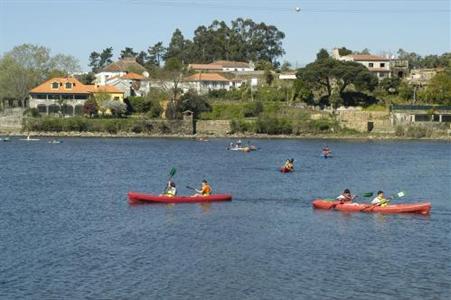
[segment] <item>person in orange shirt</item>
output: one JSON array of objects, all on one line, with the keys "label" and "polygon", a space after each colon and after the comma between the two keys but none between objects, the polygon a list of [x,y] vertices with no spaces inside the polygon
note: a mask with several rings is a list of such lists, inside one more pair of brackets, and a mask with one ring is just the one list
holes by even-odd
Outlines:
[{"label": "person in orange shirt", "polygon": [[200,190],[197,190],[196,188],[197,195],[206,196],[207,196],[211,195],[212,191],[211,187],[210,186],[207,181],[207,180],[204,179],[202,182],[202,185]]}]

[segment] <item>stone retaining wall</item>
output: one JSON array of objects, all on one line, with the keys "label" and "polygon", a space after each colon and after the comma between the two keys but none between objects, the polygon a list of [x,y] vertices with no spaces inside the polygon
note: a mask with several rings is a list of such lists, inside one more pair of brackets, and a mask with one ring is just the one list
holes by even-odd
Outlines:
[{"label": "stone retaining wall", "polygon": [[336,116],[342,127],[344,127],[356,130],[360,132],[369,132],[390,133],[394,132],[389,112],[383,112],[375,111],[377,112],[355,111],[338,111]]},{"label": "stone retaining wall", "polygon": [[202,135],[225,135],[230,133],[231,129],[230,120],[198,120],[196,123],[196,133]]}]

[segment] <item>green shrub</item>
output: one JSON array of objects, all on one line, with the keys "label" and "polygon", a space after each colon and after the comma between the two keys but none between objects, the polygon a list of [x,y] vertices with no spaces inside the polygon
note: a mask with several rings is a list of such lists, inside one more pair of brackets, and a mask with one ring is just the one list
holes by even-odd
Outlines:
[{"label": "green shrub", "polygon": [[41,117],[41,115],[38,110],[37,108],[30,108],[26,109],[23,113],[23,116],[35,118]]},{"label": "green shrub", "polygon": [[251,121],[247,121],[242,119],[235,119],[230,122],[231,128],[232,133],[243,133],[248,132],[255,133],[255,122]]},{"label": "green shrub", "polygon": [[151,99],[146,99],[142,97],[135,96],[131,96],[127,98],[132,108],[132,112],[137,113],[144,113],[148,112],[151,108],[152,104],[150,100]]},{"label": "green shrub", "polygon": [[244,112],[243,110],[244,117],[248,118],[251,117],[256,117],[261,113],[263,112],[264,108],[262,102],[258,101],[256,102],[252,102],[244,105]]},{"label": "green shrub", "polygon": [[264,117],[259,117],[256,122],[256,132],[259,133],[264,133],[272,135],[275,134],[290,134],[293,132],[293,128],[291,120],[283,118],[278,118],[266,116],[262,116]]}]

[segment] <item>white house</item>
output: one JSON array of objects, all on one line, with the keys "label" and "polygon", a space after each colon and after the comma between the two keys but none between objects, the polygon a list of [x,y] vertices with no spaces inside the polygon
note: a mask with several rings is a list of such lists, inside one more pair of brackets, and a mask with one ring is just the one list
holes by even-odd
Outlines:
[{"label": "white house", "polygon": [[128,72],[123,75],[110,77],[105,79],[106,85],[114,86],[123,92],[125,97],[134,96],[145,96],[150,90],[150,85],[149,74],[143,71],[144,75],[136,74],[138,73]]},{"label": "white house", "polygon": [[353,61],[361,64],[368,68],[369,71],[375,74],[378,78],[380,80],[391,77],[390,59],[380,56],[368,54],[353,54],[342,56],[340,56],[338,49],[334,49],[332,54],[333,58],[342,61]]},{"label": "white house", "polygon": [[211,90],[219,90],[223,89],[225,90],[229,90],[236,87],[240,87],[245,82],[241,80],[232,80],[228,79],[222,75],[217,73],[197,73],[187,77],[183,81],[183,87],[185,91],[191,89],[195,90],[200,94],[206,93]]},{"label": "white house", "polygon": [[96,77],[95,82],[96,84],[103,85],[107,84],[107,80],[112,77],[123,76],[131,72],[139,74],[146,75],[144,73],[148,74],[146,70],[143,66],[136,62],[136,58],[128,58],[128,57],[115,62],[110,64],[105,67],[98,73],[94,76]]}]

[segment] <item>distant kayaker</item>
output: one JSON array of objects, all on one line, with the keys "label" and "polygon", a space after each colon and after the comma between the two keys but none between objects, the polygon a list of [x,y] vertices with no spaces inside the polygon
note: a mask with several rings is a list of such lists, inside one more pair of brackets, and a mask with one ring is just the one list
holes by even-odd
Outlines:
[{"label": "distant kayaker", "polygon": [[326,145],[325,145],[322,150],[323,154],[323,155],[326,159],[329,155],[330,156],[331,151],[329,147]]},{"label": "distant kayaker", "polygon": [[212,189],[210,185],[208,184],[207,180],[203,179],[201,185],[201,189],[199,190],[196,189],[197,195],[202,196],[207,196],[211,195],[212,191]]},{"label": "distant kayaker", "polygon": [[353,201],[356,197],[356,195],[352,195],[350,190],[349,189],[345,189],[342,194],[335,199],[340,201],[340,203],[348,203]]},{"label": "distant kayaker", "polygon": [[163,194],[165,196],[173,197],[176,196],[177,192],[176,187],[175,181],[174,183],[172,180],[170,180]]},{"label": "distant kayaker", "polygon": [[379,191],[378,190],[377,195],[371,202],[371,204],[375,204],[375,205],[383,207],[388,205],[389,200],[385,198],[384,192],[383,191]]}]

